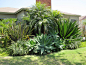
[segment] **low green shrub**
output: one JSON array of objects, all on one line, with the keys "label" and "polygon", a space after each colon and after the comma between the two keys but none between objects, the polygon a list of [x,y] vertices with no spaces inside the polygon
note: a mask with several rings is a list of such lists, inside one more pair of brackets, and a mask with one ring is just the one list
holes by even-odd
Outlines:
[{"label": "low green shrub", "polygon": [[33,54],[33,48],[34,50],[37,43],[35,39],[30,39],[28,40],[19,40],[16,42],[12,42],[11,46],[7,47],[9,48],[10,51],[11,49],[10,55],[20,55]]},{"label": "low green shrub", "polygon": [[10,40],[9,36],[3,36],[2,38],[1,36],[0,43],[0,47],[4,47],[5,48],[9,46],[10,44]]},{"label": "low green shrub", "polygon": [[79,47],[86,47],[86,42],[81,42],[81,44],[79,44]]},{"label": "low green shrub", "polygon": [[1,48],[0,46],[0,56],[8,56],[9,54],[7,49],[5,48]]},{"label": "low green shrub", "polygon": [[59,36],[55,35],[51,35],[43,34],[42,35],[38,35],[32,39],[26,40],[28,41],[24,41],[18,40],[20,41],[14,42],[10,45],[12,46],[9,46],[10,51],[10,55],[19,55],[32,54],[44,55],[52,52],[61,51],[59,50],[63,49],[63,46],[65,45],[62,45],[60,40]]},{"label": "low green shrub", "polygon": [[18,20],[15,18],[6,18],[8,19],[1,20],[0,23],[0,47],[6,47],[10,45],[10,39],[8,35],[7,34],[7,29],[10,29],[8,28],[14,24],[12,23],[14,23]]},{"label": "low green shrub", "polygon": [[79,46],[81,43],[81,41],[76,40],[72,39],[68,39],[63,41],[65,42],[63,43],[65,47],[63,48],[66,49],[74,49],[79,48]]},{"label": "low green shrub", "polygon": [[26,46],[26,41],[17,40],[19,41],[15,42],[12,42],[11,46],[8,47],[10,51],[10,53],[9,51],[10,55],[25,55],[29,53],[28,48],[27,44]]}]

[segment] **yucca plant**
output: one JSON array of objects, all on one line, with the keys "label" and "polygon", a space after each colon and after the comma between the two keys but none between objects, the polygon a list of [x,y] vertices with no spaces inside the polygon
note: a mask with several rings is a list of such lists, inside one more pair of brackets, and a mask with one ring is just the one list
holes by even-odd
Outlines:
[{"label": "yucca plant", "polygon": [[78,24],[76,24],[76,22],[69,21],[68,19],[59,19],[57,23],[58,25],[58,36],[59,34],[60,38],[65,39],[70,39],[72,36],[72,39],[75,39],[79,34],[80,36],[80,30],[78,26]]},{"label": "yucca plant", "polygon": [[7,33],[11,40],[16,41],[20,39],[22,40],[22,38],[23,40],[26,35],[30,35],[31,34],[31,30],[29,30],[29,26],[28,26],[24,24],[23,26],[20,22],[17,26],[16,23],[14,23],[11,27],[10,25],[8,30],[7,28]]},{"label": "yucca plant", "polygon": [[18,20],[15,18],[8,18],[6,19],[5,19],[1,21],[0,22],[0,43],[1,47],[5,47],[9,46],[10,43],[9,42],[10,40],[7,34],[7,28],[8,30],[10,25],[11,27],[13,24],[14,23]]}]

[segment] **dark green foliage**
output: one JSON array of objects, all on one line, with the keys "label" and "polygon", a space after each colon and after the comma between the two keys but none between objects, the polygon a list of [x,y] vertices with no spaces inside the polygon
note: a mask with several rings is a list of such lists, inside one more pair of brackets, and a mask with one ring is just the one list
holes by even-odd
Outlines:
[{"label": "dark green foliage", "polygon": [[31,28],[35,28],[34,29],[33,33],[35,34],[36,33],[47,33],[47,29],[48,30],[46,26],[50,25],[49,24],[49,21],[52,21],[53,23],[57,21],[57,19],[62,17],[62,14],[58,11],[50,11],[52,10],[48,7],[45,7],[45,4],[41,4],[40,2],[38,3],[34,6],[28,9],[27,10],[27,16],[26,16],[22,19],[25,20],[28,25],[30,25]]},{"label": "dark green foliage", "polygon": [[18,20],[14,18],[8,18],[10,19],[5,19],[1,21],[0,22],[0,47],[5,47],[9,46],[10,43],[9,42],[10,40],[7,34],[7,28],[8,30],[10,25],[11,27],[13,24],[14,23]]},{"label": "dark green foliage", "polygon": [[0,47],[5,47],[5,48],[9,46],[10,45],[9,40],[10,40],[8,36],[3,36],[2,38],[1,36],[0,43]]},{"label": "dark green foliage", "polygon": [[[1,29],[3,29],[4,31],[2,31],[3,34],[1,35],[1,39],[0,39],[0,47],[8,47],[9,45],[11,45],[11,41],[16,41],[20,39],[25,39],[27,36],[26,35],[30,35],[31,31],[29,30],[29,26],[25,25],[25,24],[21,24],[20,22],[18,25],[15,23],[16,19],[6,19],[2,21],[2,24],[0,24],[2,28]],[[2,37],[2,36],[4,36]],[[0,32],[1,32],[1,31]]]},{"label": "dark green foliage", "polygon": [[57,23],[58,25],[58,34],[63,41],[63,44],[66,46],[63,48],[68,49],[74,49],[79,47],[80,41],[81,39],[80,34],[80,30],[77,23],[75,22],[70,21],[67,19],[59,19]]},{"label": "dark green foliage", "polygon": [[29,30],[29,26],[28,26],[24,24],[25,25],[20,24],[16,25],[17,24],[13,24],[11,27],[10,25],[8,30],[7,28],[7,33],[11,40],[16,41],[20,39],[23,39],[26,35],[30,35],[31,31]]},{"label": "dark green foliage", "polygon": [[8,56],[9,54],[7,48],[1,48],[0,46],[0,56]]},{"label": "dark green foliage", "polygon": [[44,34],[46,35],[41,34],[43,35],[37,35],[37,37],[35,37],[32,39],[25,41],[18,41],[14,43],[9,47],[9,48],[13,51],[9,53],[12,55],[18,55],[31,54],[41,54],[42,55],[47,54],[52,52],[59,51],[62,49],[63,49],[63,45],[61,43],[60,38],[56,35],[50,35]]},{"label": "dark green foliage", "polygon": [[72,36],[72,39],[78,38],[76,37],[80,35],[80,30],[77,24],[75,23],[77,22],[72,22],[67,19],[59,19],[58,24],[58,36],[59,34],[60,38],[65,39],[70,39]]},{"label": "dark green foliage", "polygon": [[[11,23],[6,24],[8,20],[4,22],[4,21],[3,19],[3,23],[0,24],[0,26],[2,26],[2,28],[0,28],[0,30],[2,30],[1,34],[2,33],[4,32],[4,36],[5,37],[0,39],[0,43],[2,43],[2,45],[0,44],[1,47],[6,47],[7,49],[7,46],[9,51],[10,49],[10,55],[18,55],[35,54],[39,54],[41,55],[48,54],[48,53],[60,51],[62,49],[75,49],[79,47],[81,37],[80,39],[80,29],[79,29],[77,24],[75,23],[77,22],[72,22],[67,19],[60,18],[62,17],[62,14],[58,11],[53,11],[49,8],[44,6],[46,5],[45,4],[41,4],[40,2],[38,3],[34,6],[31,8],[27,9],[27,12],[25,17],[23,17],[23,21],[18,24],[15,23],[10,20],[9,20]],[[29,37],[29,36],[31,33],[36,35],[36,37],[30,38]],[[15,20],[13,20],[13,21],[17,21]],[[8,28],[5,27],[7,26]],[[3,30],[4,28],[4,31]]]}]

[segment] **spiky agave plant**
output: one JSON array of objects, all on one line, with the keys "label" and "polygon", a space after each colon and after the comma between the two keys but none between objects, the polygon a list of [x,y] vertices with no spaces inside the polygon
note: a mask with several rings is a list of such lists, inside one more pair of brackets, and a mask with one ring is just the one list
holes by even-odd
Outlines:
[{"label": "spiky agave plant", "polygon": [[58,35],[49,35],[45,34],[44,36],[42,33],[41,37],[39,34],[36,38],[36,42],[38,43],[34,46],[34,48],[33,52],[39,54],[43,55],[44,54],[50,53],[57,50],[58,52],[61,48],[60,45],[61,47],[60,40],[60,39]]}]

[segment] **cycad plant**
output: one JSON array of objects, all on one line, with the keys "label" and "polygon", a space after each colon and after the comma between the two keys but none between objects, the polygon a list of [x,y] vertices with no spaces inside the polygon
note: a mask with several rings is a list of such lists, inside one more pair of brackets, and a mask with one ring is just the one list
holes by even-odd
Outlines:
[{"label": "cycad plant", "polygon": [[[63,41],[63,43],[65,46],[65,48],[69,49],[67,48],[72,49],[78,48],[78,47],[80,43],[81,38],[80,35],[80,30],[77,23],[75,22],[73,22],[67,19],[59,19],[57,23],[58,25],[58,34]],[[78,42],[79,42],[79,43],[78,44]]]},{"label": "cycad plant", "polygon": [[60,38],[65,39],[70,39],[72,36],[72,39],[75,39],[79,34],[80,36],[80,30],[78,26],[79,25],[75,23],[77,22],[73,22],[67,19],[59,19],[58,23],[57,21],[58,27],[58,33],[59,31],[58,36],[59,34]]}]

